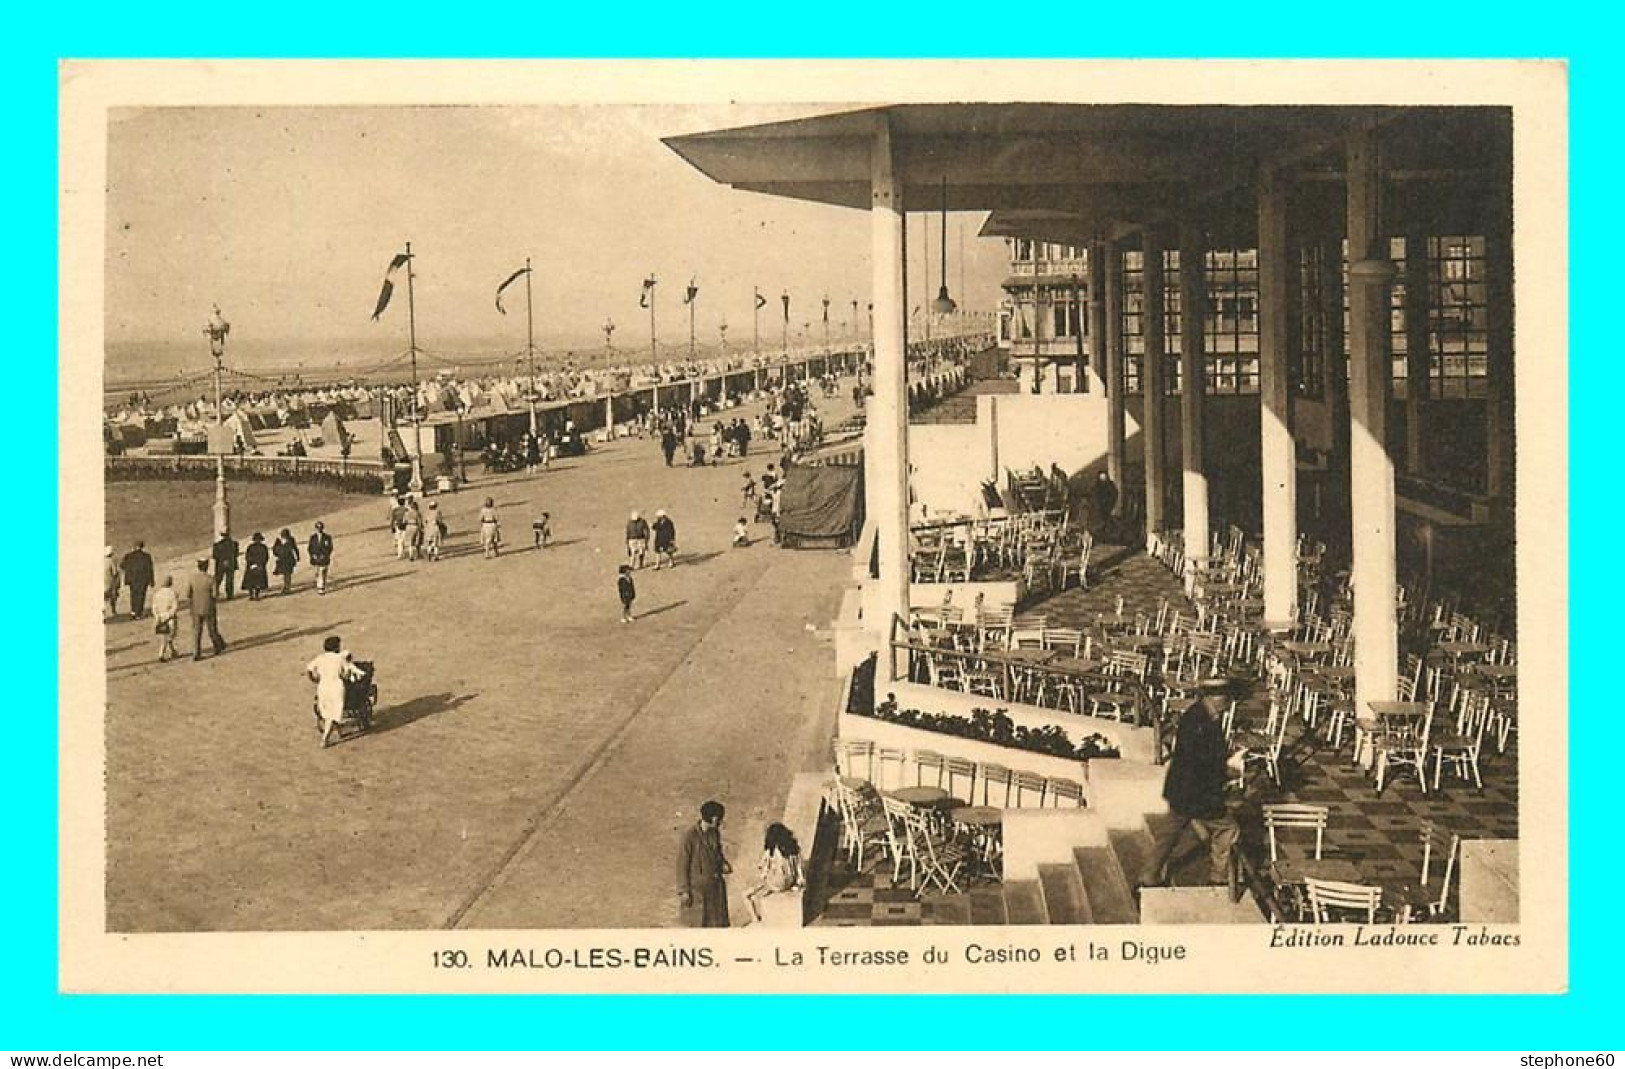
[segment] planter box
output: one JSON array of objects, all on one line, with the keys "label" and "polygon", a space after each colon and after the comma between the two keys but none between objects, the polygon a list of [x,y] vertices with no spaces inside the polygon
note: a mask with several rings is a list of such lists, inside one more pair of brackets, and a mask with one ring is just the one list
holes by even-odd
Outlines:
[{"label": "planter box", "polygon": [[[877,705],[889,693],[894,695],[899,709],[915,708],[925,712],[946,713],[969,718],[975,709],[1004,710],[1015,724],[1032,728],[1054,725],[1062,727],[1075,744],[1091,734],[1101,735],[1120,751],[1122,761],[1150,765],[1154,764],[1155,738],[1153,730],[1104,719],[1072,714],[1068,712],[1010,702],[1001,702],[985,697],[899,680],[888,683],[877,676],[875,688]],[[885,667],[883,657],[880,669],[883,676]]]},{"label": "planter box", "polygon": [[[849,714],[843,711],[837,719],[837,739],[870,741],[877,747],[887,747],[911,751],[926,751],[983,764],[992,764],[1045,777],[1072,780],[1082,785],[1086,805],[1090,803],[1089,762],[1062,758],[939,733]],[[907,769],[900,782],[876,782],[876,786],[885,789],[914,784],[914,770]],[[979,778],[969,801],[980,803],[984,788]]]}]

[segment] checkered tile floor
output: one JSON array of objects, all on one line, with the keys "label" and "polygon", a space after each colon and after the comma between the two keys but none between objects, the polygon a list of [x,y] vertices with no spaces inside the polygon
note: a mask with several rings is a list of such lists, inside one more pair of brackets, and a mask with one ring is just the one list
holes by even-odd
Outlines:
[{"label": "checkered tile floor", "polygon": [[[1243,827],[1242,848],[1256,870],[1268,861],[1259,807],[1266,803],[1287,801],[1326,806],[1331,812],[1323,856],[1351,861],[1366,881],[1377,882],[1414,880],[1420,873],[1422,850],[1417,833],[1427,819],[1463,839],[1518,838],[1518,764],[1516,738],[1503,755],[1487,740],[1481,766],[1485,786],[1481,791],[1446,774],[1441,791],[1423,793],[1413,775],[1402,775],[1378,794],[1370,773],[1352,764],[1352,745],[1346,740],[1339,752],[1302,722],[1289,726],[1279,789],[1261,773],[1252,775],[1238,813]],[[1155,613],[1163,598],[1182,611],[1192,611],[1178,582],[1159,563],[1136,550],[1101,545],[1094,554],[1099,568],[1088,591],[1075,588],[1022,607],[1023,612],[1046,613],[1052,626],[1089,628],[1123,596],[1125,613]],[[857,874],[838,863],[831,880],[828,902],[815,924],[838,926],[968,923],[963,896],[927,896],[918,901],[906,886],[892,888],[889,865],[884,863]],[[1313,845],[1283,838],[1280,845],[1284,856],[1301,856]],[[1242,702],[1241,715],[1263,716],[1262,700],[1256,695]]]},{"label": "checkered tile floor", "polygon": [[842,863],[838,863],[832,879],[830,900],[814,923],[820,926],[917,926],[925,923],[927,909],[933,905],[930,901],[917,899],[905,884],[894,889],[889,883],[890,868],[884,863],[866,873],[854,873]]}]

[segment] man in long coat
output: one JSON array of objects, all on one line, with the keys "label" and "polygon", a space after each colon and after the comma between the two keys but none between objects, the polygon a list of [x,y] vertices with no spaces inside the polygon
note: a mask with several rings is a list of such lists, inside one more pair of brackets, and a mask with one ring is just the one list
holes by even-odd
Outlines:
[{"label": "man in long coat", "polygon": [[724,819],[725,807],[713,799],[701,805],[699,822],[684,832],[677,861],[677,891],[683,922],[687,927],[730,927],[725,876],[732,870],[724,854],[720,837],[720,827]]},{"label": "man in long coat", "polygon": [[146,599],[148,590],[154,585],[154,566],[151,556],[145,551],[143,542],[137,540],[132,550],[122,558],[121,569],[125,585],[129,588],[132,618],[139,619],[146,617]]},{"label": "man in long coat", "polygon": [[1234,897],[1235,891],[1232,855],[1240,830],[1225,806],[1224,791],[1228,777],[1227,762],[1230,750],[1221,725],[1223,706],[1235,689],[1234,681],[1214,678],[1196,684],[1201,696],[1184,711],[1179,720],[1174,751],[1168,766],[1163,794],[1175,819],[1159,836],[1139,886],[1159,886],[1167,883],[1169,864],[1187,827],[1208,845],[1211,883],[1230,886]]}]

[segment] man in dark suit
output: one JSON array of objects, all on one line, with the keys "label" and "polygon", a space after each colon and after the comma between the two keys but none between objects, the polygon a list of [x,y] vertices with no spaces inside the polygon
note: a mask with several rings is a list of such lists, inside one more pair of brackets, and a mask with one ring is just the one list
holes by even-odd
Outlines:
[{"label": "man in dark suit", "polygon": [[188,584],[191,610],[194,627],[194,660],[202,660],[201,648],[204,631],[208,631],[215,655],[223,653],[228,645],[218,629],[215,590],[215,582],[209,575],[210,559],[201,557],[197,562],[197,569],[191,576]]},{"label": "man in dark suit", "polygon": [[132,550],[122,558],[121,569],[125,584],[130,589],[131,612],[134,619],[146,617],[146,598],[148,590],[154,585],[154,566],[151,556],[144,549],[144,543],[137,540]]},{"label": "man in dark suit", "polygon": [[235,577],[239,564],[239,545],[231,536],[228,530],[221,533],[213,546],[212,553],[215,569],[214,583],[216,596],[223,591],[227,600],[234,599]]},{"label": "man in dark suit", "polygon": [[1098,473],[1096,482],[1090,488],[1090,528],[1097,541],[1106,541],[1119,495],[1118,488],[1104,469]]},{"label": "man in dark suit", "polygon": [[732,870],[724,855],[719,833],[726,807],[713,799],[701,805],[699,822],[684,832],[677,862],[677,884],[679,903],[685,925],[691,927],[730,927],[725,877]]},{"label": "man in dark suit", "polygon": [[1237,689],[1234,680],[1216,678],[1203,680],[1196,685],[1199,696],[1180,716],[1174,751],[1168,766],[1163,794],[1175,819],[1159,837],[1138,887],[1166,885],[1169,865],[1187,827],[1208,844],[1211,883],[1229,886],[1235,898],[1237,887],[1231,858],[1240,830],[1225,806],[1224,791],[1228,778],[1229,747],[1221,723],[1224,706]]},{"label": "man in dark suit", "polygon": [[331,535],[326,533],[323,522],[317,520],[307,546],[307,559],[314,570],[317,594],[325,594],[328,588],[330,567],[334,549],[334,541]]}]

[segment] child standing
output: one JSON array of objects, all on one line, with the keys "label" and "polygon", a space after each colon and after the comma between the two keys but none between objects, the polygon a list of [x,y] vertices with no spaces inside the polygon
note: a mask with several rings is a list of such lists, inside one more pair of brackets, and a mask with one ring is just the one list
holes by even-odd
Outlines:
[{"label": "child standing", "polygon": [[550,514],[544,511],[538,520],[533,521],[533,536],[535,548],[543,548],[551,543]]},{"label": "child standing", "polygon": [[757,500],[757,488],[755,479],[747,469],[743,476],[742,508],[748,508]]},{"label": "child standing", "polygon": [[632,573],[633,569],[630,564],[621,564],[619,568],[617,583],[618,593],[622,606],[621,622],[626,623],[633,622],[632,608],[636,595],[635,585]]}]

